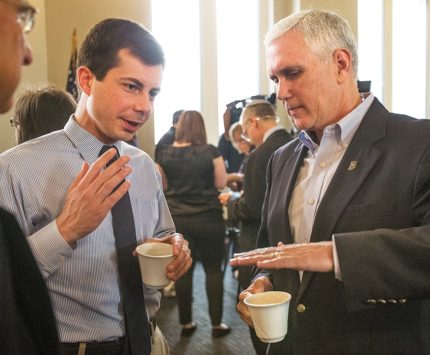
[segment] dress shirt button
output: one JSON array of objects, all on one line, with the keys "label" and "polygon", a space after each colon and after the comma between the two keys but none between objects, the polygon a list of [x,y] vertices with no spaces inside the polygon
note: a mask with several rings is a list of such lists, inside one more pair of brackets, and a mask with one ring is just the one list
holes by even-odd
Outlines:
[{"label": "dress shirt button", "polygon": [[322,162],[319,163],[320,168],[324,168],[326,165],[326,163]]},{"label": "dress shirt button", "polygon": [[398,303],[402,304],[406,303],[407,299],[398,299]]},{"label": "dress shirt button", "polygon": [[314,199],[310,199],[307,201],[308,205],[312,205],[316,202],[315,201]]},{"label": "dress shirt button", "polygon": [[297,312],[302,313],[304,313],[306,309],[305,305],[303,304],[298,304],[296,308]]},{"label": "dress shirt button", "polygon": [[385,299],[377,299],[376,302],[380,304],[386,304],[387,303]]},{"label": "dress shirt button", "polygon": [[371,305],[375,305],[376,304],[376,300],[374,299],[367,299],[366,302],[366,304]]},{"label": "dress shirt button", "polygon": [[397,304],[397,300],[393,299],[388,299],[387,302],[391,304]]}]

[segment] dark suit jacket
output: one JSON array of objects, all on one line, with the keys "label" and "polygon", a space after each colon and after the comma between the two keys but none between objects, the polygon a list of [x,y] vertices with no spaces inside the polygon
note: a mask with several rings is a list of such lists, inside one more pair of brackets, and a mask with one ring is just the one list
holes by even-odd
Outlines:
[{"label": "dark suit jacket", "polygon": [[154,159],[157,163],[159,159],[160,150],[164,149],[163,148],[163,147],[171,145],[175,141],[175,137],[176,129],[173,125],[160,139],[156,145],[155,149],[154,158]]},{"label": "dark suit jacket", "polygon": [[[229,218],[243,222],[242,223],[241,233],[239,241],[239,251],[247,251],[255,248],[258,230],[261,222],[261,213],[266,187],[265,173],[269,159],[273,152],[290,141],[292,138],[284,129],[273,132],[264,143],[263,143],[250,154],[245,167],[244,176],[243,193],[240,198],[234,199],[230,199],[228,206],[228,212]],[[241,279],[241,283],[242,287],[248,287],[251,275],[247,275]]]},{"label": "dark suit jacket", "polygon": [[14,217],[0,208],[0,334],[0,353],[10,355],[45,354],[59,354],[58,341],[55,319],[52,311],[48,293],[42,277],[28,245]]},{"label": "dark suit jacket", "polygon": [[[375,99],[352,140],[318,208],[311,236],[311,242],[331,240],[334,234],[338,253],[343,282],[335,280],[333,273],[315,273],[305,272],[300,283],[298,272],[290,270],[274,270],[271,276],[275,289],[292,293],[289,316],[289,331],[283,343],[272,344],[271,353],[317,354],[420,354],[425,352],[422,336],[428,337],[429,312],[422,300],[430,297],[430,121],[413,119],[390,113]],[[296,140],[275,152],[268,166],[268,189],[264,203],[262,225],[258,237],[258,246],[276,245],[279,241],[293,243],[288,216],[288,208],[297,177],[307,149]]]}]

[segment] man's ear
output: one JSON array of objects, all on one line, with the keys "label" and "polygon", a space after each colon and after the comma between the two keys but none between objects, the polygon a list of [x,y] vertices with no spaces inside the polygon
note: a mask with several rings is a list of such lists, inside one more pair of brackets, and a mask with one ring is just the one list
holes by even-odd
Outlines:
[{"label": "man's ear", "polygon": [[95,80],[95,76],[89,68],[85,66],[82,66],[77,69],[77,80],[82,92],[83,92],[88,96],[90,95],[91,91],[91,86],[94,80]]},{"label": "man's ear", "polygon": [[341,83],[345,81],[350,75],[352,71],[352,56],[350,52],[346,49],[342,48],[338,48],[340,49],[336,49],[333,55],[333,59],[337,69],[338,82]]}]

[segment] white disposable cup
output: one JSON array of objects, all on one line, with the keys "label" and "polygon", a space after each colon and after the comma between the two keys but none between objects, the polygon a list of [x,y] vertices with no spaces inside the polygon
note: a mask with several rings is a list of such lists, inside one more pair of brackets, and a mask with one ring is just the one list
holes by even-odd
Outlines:
[{"label": "white disposable cup", "polygon": [[282,341],[287,333],[288,325],[288,314],[291,295],[288,293],[280,291],[269,291],[267,292],[257,293],[247,297],[244,301],[248,308],[253,322],[256,333],[260,340],[267,343],[272,343]]},{"label": "white disposable cup", "polygon": [[174,259],[173,254],[173,248],[171,244],[163,243],[143,243],[136,248],[136,252],[138,253],[139,262],[142,279],[146,286],[153,288],[164,288],[170,281],[166,276],[166,269],[168,264]]}]

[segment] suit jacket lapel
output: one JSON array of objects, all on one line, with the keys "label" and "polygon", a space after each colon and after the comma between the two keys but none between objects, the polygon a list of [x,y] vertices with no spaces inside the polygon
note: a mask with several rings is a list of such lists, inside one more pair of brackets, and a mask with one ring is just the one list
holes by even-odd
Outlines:
[{"label": "suit jacket lapel", "polygon": [[[330,241],[333,234],[337,223],[342,214],[381,156],[380,151],[373,145],[378,141],[385,137],[385,132],[386,122],[388,118],[388,112],[375,98],[346,151],[328,188],[318,208],[311,235],[311,242]],[[309,272],[305,272],[302,279],[301,288],[299,292],[299,297],[308,285],[314,273]]]}]

